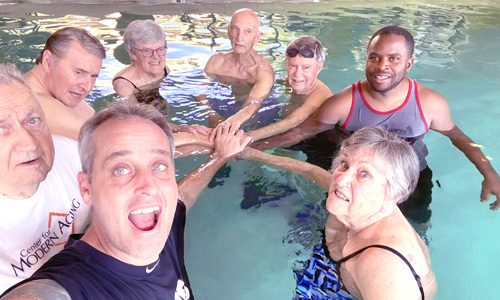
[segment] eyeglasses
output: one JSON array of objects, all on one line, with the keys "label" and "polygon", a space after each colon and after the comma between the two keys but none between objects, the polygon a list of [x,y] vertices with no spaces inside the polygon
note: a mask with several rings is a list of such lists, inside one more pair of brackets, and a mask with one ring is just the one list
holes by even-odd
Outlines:
[{"label": "eyeglasses", "polygon": [[163,46],[159,48],[153,50],[153,49],[146,48],[142,49],[134,48],[137,50],[141,52],[144,57],[152,57],[154,52],[156,52],[158,56],[162,56],[165,55],[168,48],[167,46]]},{"label": "eyeglasses", "polygon": [[308,46],[304,45],[299,48],[288,48],[286,51],[286,55],[289,57],[293,58],[297,56],[299,53],[302,57],[307,58],[314,58],[316,53],[317,45],[315,46],[314,50],[310,49]]}]

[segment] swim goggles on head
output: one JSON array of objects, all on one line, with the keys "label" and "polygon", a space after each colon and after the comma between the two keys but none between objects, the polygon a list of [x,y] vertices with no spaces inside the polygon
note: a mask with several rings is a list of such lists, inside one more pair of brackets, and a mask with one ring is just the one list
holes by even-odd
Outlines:
[{"label": "swim goggles on head", "polygon": [[314,58],[317,46],[317,44],[314,49],[315,50],[310,49],[308,46],[304,45],[299,48],[288,48],[286,51],[286,55],[289,57],[293,58],[297,56],[299,53],[302,57],[307,58]]}]

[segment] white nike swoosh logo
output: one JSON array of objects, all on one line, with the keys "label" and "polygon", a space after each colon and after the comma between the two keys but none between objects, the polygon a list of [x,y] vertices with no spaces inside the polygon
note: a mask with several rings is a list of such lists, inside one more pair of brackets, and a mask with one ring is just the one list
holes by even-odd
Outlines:
[{"label": "white nike swoosh logo", "polygon": [[157,266],[159,263],[160,259],[158,259],[154,266],[152,268],[146,267],[146,273],[148,273],[148,274],[154,271],[154,270]]}]

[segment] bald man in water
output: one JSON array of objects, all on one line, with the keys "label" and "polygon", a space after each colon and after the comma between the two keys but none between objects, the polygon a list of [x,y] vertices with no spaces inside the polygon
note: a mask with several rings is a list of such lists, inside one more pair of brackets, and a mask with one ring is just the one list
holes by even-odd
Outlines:
[{"label": "bald man in water", "polygon": [[[205,72],[210,76],[215,77],[221,76],[236,79],[253,85],[246,100],[243,104],[241,110],[226,120],[226,121],[239,126],[252,117],[257,111],[261,105],[262,101],[269,93],[274,83],[274,72],[271,64],[254,50],[254,46],[259,42],[261,35],[259,28],[259,20],[257,15],[253,10],[246,8],[242,8],[233,13],[228,29],[228,36],[231,42],[232,51],[214,54],[208,61],[205,68]],[[216,131],[213,131],[211,137],[212,141]]]}]

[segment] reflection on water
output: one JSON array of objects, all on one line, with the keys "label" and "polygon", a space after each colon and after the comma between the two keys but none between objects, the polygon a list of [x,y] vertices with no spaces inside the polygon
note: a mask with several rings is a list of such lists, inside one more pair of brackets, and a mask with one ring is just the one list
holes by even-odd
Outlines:
[{"label": "reflection on water", "polygon": [[[287,102],[288,94],[282,80],[285,74],[284,51],[288,42],[296,36],[307,34],[318,36],[327,50],[326,66],[320,77],[334,92],[364,76],[365,47],[372,33],[382,26],[392,23],[406,27],[414,34],[416,41],[416,63],[410,75],[417,80],[442,93],[449,99],[455,118],[478,143],[483,144],[498,168],[500,142],[496,133],[500,131],[497,87],[500,81],[498,51],[500,40],[500,6],[487,0],[472,4],[458,0],[438,4],[430,1],[394,2],[385,5],[380,1],[369,4],[340,1],[317,3],[294,2],[248,3],[260,15],[262,38],[257,48],[274,66],[277,82],[270,97],[279,108]],[[216,179],[219,184],[206,191],[201,200],[191,211],[186,234],[186,256],[196,296],[200,299],[290,299],[294,284],[291,269],[297,262],[307,257],[312,246],[318,241],[325,216],[324,195],[317,187],[289,173],[243,161],[230,162],[226,176]],[[0,5],[0,62],[13,62],[24,71],[30,69],[49,35],[60,27],[77,25],[85,28],[100,38],[107,50],[107,56],[95,87],[87,99],[98,110],[116,98],[111,85],[111,78],[129,62],[122,45],[122,34],[128,23],[139,18],[154,19],[166,31],[168,44],[167,62],[173,73],[162,83],[161,93],[170,103],[172,121],[183,124],[207,122],[206,106],[201,105],[197,99],[202,96],[225,102],[237,101],[231,85],[211,81],[202,70],[209,56],[215,52],[229,50],[230,43],[226,36],[229,15],[241,5],[236,3],[175,5],[156,5],[152,0],[150,6],[122,3],[111,5]],[[496,257],[493,244],[500,245],[496,233],[477,231],[491,226],[479,222],[499,222],[476,202],[479,192],[480,177],[462,156],[456,159],[448,157],[455,150],[447,148],[448,142],[431,134],[427,140],[431,152],[430,161],[435,177],[443,185],[433,189],[432,226],[428,232],[433,263],[441,287],[437,299],[498,299],[500,295],[477,295],[498,276],[497,270],[500,266],[478,260],[473,267],[476,279],[452,268],[460,261],[483,257]],[[261,203],[259,208],[240,209],[245,186],[250,185],[246,192],[264,193],[269,202]],[[176,161],[178,174],[183,174],[197,166],[203,158],[195,157]],[[477,254],[473,248],[448,253],[449,244],[485,245],[483,253]],[[449,287],[454,285],[467,286],[459,295]],[[289,155],[305,159],[301,151],[290,151]],[[279,194],[277,187],[293,192]],[[462,241],[461,237],[468,237],[476,242]],[[454,208],[457,214],[449,214]]]}]

